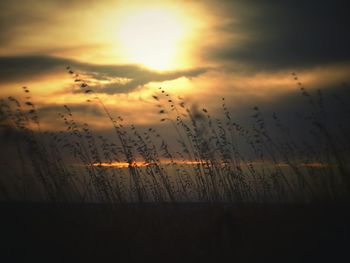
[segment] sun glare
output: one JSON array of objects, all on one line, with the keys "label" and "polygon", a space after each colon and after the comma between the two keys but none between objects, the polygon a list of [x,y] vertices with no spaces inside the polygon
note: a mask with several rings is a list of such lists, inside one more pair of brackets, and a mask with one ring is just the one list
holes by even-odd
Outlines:
[{"label": "sun glare", "polygon": [[171,69],[177,67],[181,64],[180,55],[183,42],[186,36],[186,26],[180,15],[174,10],[161,9],[153,8],[149,9],[144,9],[136,10],[127,15],[120,23],[118,38],[124,53],[123,55],[132,63],[140,63],[147,67],[159,70]]}]

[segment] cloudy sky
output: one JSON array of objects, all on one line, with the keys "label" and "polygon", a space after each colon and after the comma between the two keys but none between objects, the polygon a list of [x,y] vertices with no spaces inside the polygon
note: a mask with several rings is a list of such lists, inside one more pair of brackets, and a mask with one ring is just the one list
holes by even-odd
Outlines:
[{"label": "cloudy sky", "polygon": [[231,109],[243,116],[253,105],[262,105],[267,108],[275,106],[278,110],[292,111],[300,107],[293,99],[299,91],[291,73],[295,71],[305,86],[312,90],[318,88],[343,92],[350,78],[350,34],[347,26],[350,21],[344,1],[276,1],[244,0],[222,1],[175,1],[59,0],[1,0],[0,5],[0,97],[15,96],[19,98],[24,97],[21,87],[25,85],[31,90],[32,98],[40,112],[45,129],[57,129],[57,114],[65,104],[70,106],[79,118],[89,118],[90,123],[101,129],[106,127],[106,120],[97,105],[87,103],[90,94],[85,94],[67,71],[67,65],[96,92],[115,116],[122,115],[130,123],[149,125],[159,124],[159,118],[152,95],[156,95],[160,86],[174,96],[180,96],[193,105],[207,108],[214,114],[219,111],[221,97],[225,97]]}]

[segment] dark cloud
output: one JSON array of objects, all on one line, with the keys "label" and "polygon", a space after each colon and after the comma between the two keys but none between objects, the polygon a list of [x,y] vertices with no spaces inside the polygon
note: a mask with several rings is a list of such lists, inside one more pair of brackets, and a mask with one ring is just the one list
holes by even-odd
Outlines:
[{"label": "dark cloud", "polygon": [[[73,114],[74,114],[92,117],[101,117],[105,116],[105,114],[102,109],[93,104],[71,104],[67,105]],[[65,113],[67,112],[64,106],[62,105],[43,105],[38,108],[38,113],[41,118],[50,118],[57,117],[58,113]]]},{"label": "dark cloud", "polygon": [[206,56],[212,59],[229,63],[238,62],[262,70],[273,70],[278,69],[307,67],[322,64],[350,61],[350,36],[348,28],[350,21],[346,1],[294,1],[290,0],[282,1],[262,1],[254,0],[252,1],[235,1],[209,2],[218,16],[220,15],[222,21],[229,21],[219,28],[217,28],[218,32],[241,36],[243,40],[237,40],[236,38],[222,46],[210,47],[206,51]]},{"label": "dark cloud", "polygon": [[24,81],[28,80],[34,77],[43,75],[59,70],[64,71],[66,65],[73,64],[74,62],[68,59],[59,58],[46,56],[11,56],[7,57],[0,57],[0,82]]},{"label": "dark cloud", "polygon": [[151,82],[158,82],[172,80],[183,77],[192,78],[207,72],[207,68],[200,68],[187,70],[171,71],[164,72],[154,71],[135,65],[100,65],[81,62],[63,58],[47,56],[13,56],[9,57],[0,57],[0,78],[2,82],[20,81],[23,82],[35,76],[43,75],[59,71],[64,72],[66,67],[69,66],[78,73],[83,73],[90,76],[96,80],[109,80],[115,78],[131,79],[129,82],[123,83],[114,82],[94,87],[94,91],[100,93],[114,94],[115,93],[125,93],[130,92],[139,87],[147,84]]},{"label": "dark cloud", "polygon": [[[344,83],[339,85],[333,85],[325,86],[319,89],[312,89],[306,88],[307,96],[300,90],[296,90],[283,95],[272,101],[271,100],[257,99],[251,105],[246,104],[239,107],[232,107],[232,101],[228,100],[226,102],[234,120],[246,127],[251,127],[255,121],[253,115],[256,113],[253,108],[257,106],[264,116],[264,120],[268,127],[272,136],[279,136],[280,130],[276,127],[276,123],[273,119],[273,115],[277,115],[281,122],[298,141],[305,139],[303,136],[311,136],[309,131],[315,128],[313,120],[308,118],[313,114],[321,118],[324,122],[326,127],[331,131],[336,133],[343,129],[345,135],[350,129],[350,108],[347,102],[350,100],[350,86]],[[221,112],[216,112],[216,116],[221,114]]]},{"label": "dark cloud", "polygon": [[110,94],[119,93],[123,93],[131,91],[138,87],[140,87],[151,82],[160,82],[177,79],[183,77],[190,78],[198,76],[205,73],[208,70],[204,68],[197,69],[185,71],[174,71],[162,73],[154,72],[146,70],[136,76],[133,77],[133,79],[125,84],[114,83],[97,87],[96,91],[102,93]]}]

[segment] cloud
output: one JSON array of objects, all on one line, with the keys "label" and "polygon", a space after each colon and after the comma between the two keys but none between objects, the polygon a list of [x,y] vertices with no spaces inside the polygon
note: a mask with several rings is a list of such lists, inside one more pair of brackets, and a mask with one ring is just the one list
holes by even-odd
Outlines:
[{"label": "cloud", "polygon": [[[201,48],[197,48],[200,55],[208,60],[226,64],[230,66],[234,64],[243,64],[255,70],[272,70],[304,68],[316,65],[343,62],[348,62],[350,58],[350,37],[347,26],[350,22],[345,2],[340,0],[298,1],[287,0],[283,1],[268,0],[264,1],[254,0],[248,1],[238,0],[226,1],[222,0],[216,1],[200,1],[206,11],[212,16],[215,23],[211,37],[217,40],[205,39],[206,32],[203,32],[203,37],[200,41]],[[5,52],[13,52],[27,50],[38,52],[54,53],[53,49],[66,48],[78,45],[96,44],[93,40],[98,37],[86,39],[86,31],[93,27],[88,22],[96,19],[96,12],[90,12],[95,9],[99,11],[114,7],[117,11],[121,4],[110,0],[99,1],[67,0],[58,1],[50,0],[45,1],[35,0],[1,0],[0,5],[0,45],[5,46]],[[77,30],[69,30],[76,26]],[[185,2],[179,0],[179,5]],[[64,35],[65,41],[60,41]],[[206,23],[211,24],[210,19]]]},{"label": "cloud", "polygon": [[[84,115],[84,116],[95,117],[101,117],[105,116],[105,113],[98,107],[92,104],[74,104],[70,103],[72,104],[67,105],[73,114]],[[66,110],[63,105],[41,105],[38,109],[38,114],[43,118],[52,118],[55,113],[56,117],[58,113],[66,113]]]},{"label": "cloud", "polygon": [[6,57],[0,57],[0,69],[1,67],[0,76],[1,82],[25,81],[34,77],[35,76],[39,76],[51,73],[57,71],[64,71],[66,65],[73,63],[71,60],[61,58],[45,56],[10,56]]},{"label": "cloud", "polygon": [[65,0],[57,1],[49,0],[45,1],[35,0],[2,0],[0,3],[0,45],[10,44],[19,40],[25,40],[26,38],[38,33],[39,31],[33,29],[33,28],[37,29],[41,28],[41,30],[55,22],[59,22],[59,14],[63,12],[64,8],[67,11],[78,7],[78,4],[82,4],[82,0],[76,1],[69,1]]},{"label": "cloud", "polygon": [[151,82],[161,82],[165,81],[174,80],[183,77],[190,78],[198,76],[205,73],[208,70],[204,68],[197,69],[184,71],[174,71],[162,73],[146,70],[141,73],[141,74],[133,76],[133,79],[125,84],[113,83],[96,87],[98,89],[94,89],[95,92],[110,94],[119,93],[124,93],[129,92],[137,88],[145,85]]},{"label": "cloud", "polygon": [[215,28],[219,39],[226,39],[223,43],[206,47],[204,56],[209,59],[226,63],[242,63],[255,69],[266,70],[279,70],[289,68],[303,68],[315,65],[350,61],[350,37],[347,26],[350,22],[350,18],[344,1],[294,1],[290,0],[284,1],[262,1],[254,0],[252,1],[223,1],[213,3],[209,1],[208,5],[213,7],[216,16],[221,16],[220,21],[225,21]]},{"label": "cloud", "polygon": [[[94,91],[98,93],[114,94],[115,93],[127,93],[132,91],[139,87],[147,84],[151,82],[159,82],[177,79],[183,77],[190,78],[198,76],[206,72],[208,68],[199,68],[186,70],[168,71],[165,72],[155,71],[136,65],[101,65],[81,62],[74,60],[64,58],[48,56],[10,56],[6,57],[0,57],[0,76],[1,82],[21,81],[25,81],[33,77],[53,73],[64,72],[67,65],[75,71],[86,75],[97,83],[101,80],[106,80],[110,83],[104,84],[98,84],[94,86]],[[121,83],[112,79],[129,79],[130,81]]]}]

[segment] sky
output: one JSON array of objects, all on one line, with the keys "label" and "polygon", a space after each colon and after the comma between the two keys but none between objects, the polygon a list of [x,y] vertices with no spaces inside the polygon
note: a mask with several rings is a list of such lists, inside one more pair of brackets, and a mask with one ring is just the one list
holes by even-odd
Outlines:
[{"label": "sky", "polygon": [[1,0],[0,8],[0,97],[14,96],[20,99],[25,97],[21,87],[27,86],[40,114],[43,127],[48,130],[58,130],[62,125],[57,114],[67,105],[73,110],[78,121],[87,120],[99,130],[111,129],[99,105],[86,102],[92,94],[85,94],[67,71],[67,66],[89,85],[115,116],[123,116],[127,123],[145,126],[160,125],[160,117],[153,96],[158,94],[160,86],[174,97],[181,96],[193,109],[205,107],[214,115],[220,115],[221,98],[225,96],[228,106],[235,116],[242,118],[251,114],[251,107],[261,104],[267,111],[292,112],[302,108],[297,100],[298,86],[290,73],[295,72],[304,86],[311,90],[322,89],[343,95],[347,93],[347,84],[350,78],[350,37],[348,29],[349,17],[344,1],[276,1],[244,0],[222,1],[168,1],[62,0]]}]

